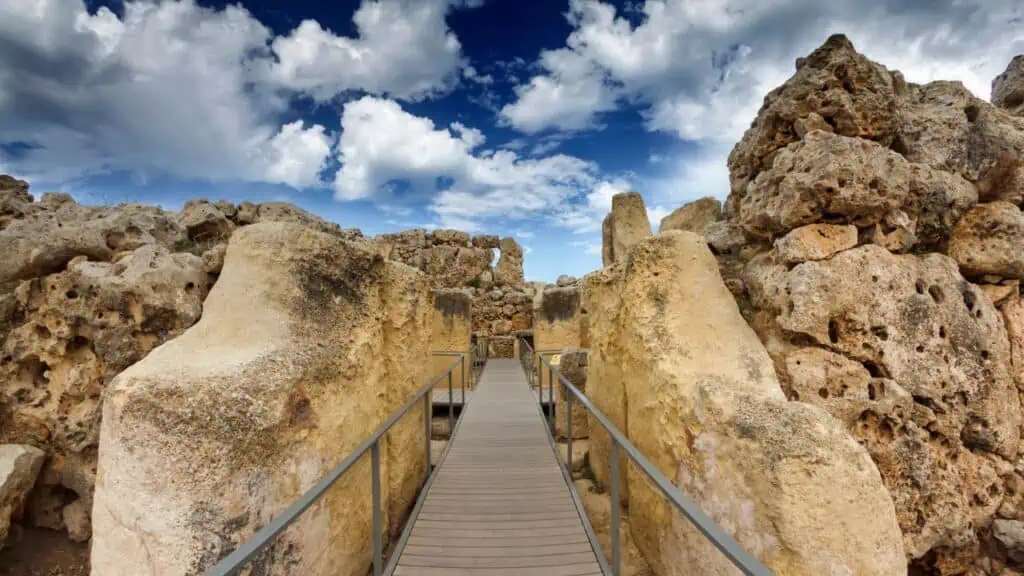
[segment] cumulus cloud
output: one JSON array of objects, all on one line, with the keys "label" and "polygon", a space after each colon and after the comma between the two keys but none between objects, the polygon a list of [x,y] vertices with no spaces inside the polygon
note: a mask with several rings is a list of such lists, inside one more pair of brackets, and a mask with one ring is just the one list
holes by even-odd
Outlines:
[{"label": "cumulus cloud", "polygon": [[643,103],[647,128],[675,133],[683,139],[734,143],[751,121],[764,95],[794,73],[794,59],[811,51],[833,32],[845,32],[864,54],[892,68],[902,69],[909,81],[924,82],[942,78],[962,81],[981,98],[989,96],[989,83],[1015,53],[1024,50],[1024,33],[1020,32],[1024,9],[1016,0],[943,0],[923,3],[906,0],[885,0],[869,5],[855,1],[821,2],[814,0],[730,0],[715,2],[684,0],[648,0],[631,15],[617,14],[614,7],[599,0],[571,0],[568,18],[573,28],[564,48],[543,52],[539,62],[543,70],[517,93],[518,99],[503,109],[503,117],[520,131],[531,133],[549,128],[567,130],[599,126],[601,113],[614,109],[623,99]]},{"label": "cumulus cloud", "polygon": [[297,93],[323,99],[354,89],[412,99],[445,90],[462,64],[459,44],[443,21],[446,12],[461,1],[366,0],[354,16],[358,36],[342,38],[309,20],[278,39],[240,5],[217,9],[198,6],[193,0],[125,2],[121,16],[104,7],[90,11],[82,0],[4,0],[0,2],[0,154],[7,169],[22,176],[55,182],[115,171],[189,179],[260,181],[303,187],[319,184],[336,137],[322,126],[297,120],[288,103]]},{"label": "cumulus cloud", "polygon": [[469,230],[478,230],[480,221],[490,219],[521,220],[530,217],[544,217],[567,210],[566,206],[584,196],[589,203],[592,188],[603,191],[596,164],[562,154],[537,158],[522,157],[512,150],[480,150],[485,141],[479,130],[455,122],[448,127],[436,126],[432,120],[409,113],[393,100],[367,96],[346,104],[342,116],[342,133],[338,147],[338,160],[341,165],[334,182],[336,197],[346,200],[370,198],[396,200],[393,183],[402,182],[416,196],[429,199],[429,209],[444,225]]},{"label": "cumulus cloud", "polygon": [[[317,100],[327,100],[347,91],[358,90],[405,99],[418,99],[451,89],[457,77],[460,66],[464,65],[459,41],[446,25],[445,16],[451,6],[465,4],[459,0],[380,0],[363,2],[352,18],[359,34],[355,37],[339,36],[325,29],[315,20],[305,20],[288,35],[274,39],[272,45],[276,60],[266,72],[270,79],[281,86],[308,94]],[[466,78],[476,78],[476,73],[470,68],[466,70]]]}]

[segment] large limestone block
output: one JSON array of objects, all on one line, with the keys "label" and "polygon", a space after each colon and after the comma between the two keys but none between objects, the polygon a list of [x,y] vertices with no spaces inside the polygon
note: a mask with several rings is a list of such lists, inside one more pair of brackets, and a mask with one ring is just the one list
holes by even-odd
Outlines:
[{"label": "large limestone block", "polygon": [[[552,286],[544,289],[538,302],[538,307],[534,309],[534,349],[540,351],[557,352],[566,347],[576,348],[581,345],[580,291],[577,286],[556,287]],[[544,390],[548,389],[551,383],[548,370],[544,368],[537,382]]]},{"label": "large limestone block", "polygon": [[11,444],[1,444],[0,449],[0,549],[8,535],[12,516],[20,517],[27,498],[34,485],[45,459],[45,453],[34,446]]},{"label": "large limestone block", "polygon": [[1006,70],[995,78],[992,82],[992,104],[1007,111],[1015,116],[1024,116],[1024,54],[1013,57]]},{"label": "large limestone block", "polygon": [[[749,283],[756,305],[777,318],[778,326],[792,341],[772,349],[791,390],[800,401],[822,405],[869,449],[894,500],[908,555],[916,559],[937,546],[959,546],[974,539],[976,527],[997,510],[1004,490],[999,456],[1012,459],[1018,450],[1021,409],[1011,367],[1011,354],[1001,314],[978,288],[961,277],[953,260],[940,254],[894,255],[879,247],[867,245],[843,252],[826,261],[803,263],[788,271],[783,265],[766,266]],[[761,334],[770,339],[770,330]]]},{"label": "large limestone block", "polygon": [[[584,343],[590,350],[587,372],[587,394],[594,405],[621,431],[627,431],[626,396],[620,359],[624,353],[618,336],[622,301],[621,287],[624,277],[624,264],[617,264],[587,275],[583,281],[583,296],[580,313],[586,312],[586,339]],[[602,426],[588,412],[588,431],[591,445],[590,454],[591,469],[598,483],[607,490],[609,486],[609,458],[611,447],[609,436]],[[624,503],[629,499],[626,484],[627,469],[624,465],[621,469],[620,498]]]},{"label": "large limestone block", "polygon": [[67,201],[54,205],[46,206],[39,204],[21,218],[11,220],[0,232],[0,284],[14,280],[27,279],[61,271],[74,257],[85,256],[92,260],[109,261],[119,252],[130,251],[147,244],[173,245],[180,232],[178,224],[159,208],[131,204],[115,207],[86,207]]},{"label": "large limestone block", "polygon": [[978,276],[986,274],[1019,279],[1024,278],[1024,217],[1018,207],[1008,202],[999,201],[986,204],[977,205],[964,216],[955,227],[949,246],[949,256],[956,260],[965,275]]},{"label": "large limestone block", "polygon": [[[569,413],[567,399],[570,394],[564,393],[562,386],[556,386],[556,433],[559,439],[568,438],[568,425],[570,417],[572,422],[572,439],[582,439],[588,437],[588,412],[574,396],[571,417]],[[569,347],[562,350],[560,356],[559,371],[578,389],[585,394],[587,393],[586,379],[589,354],[589,350]]]},{"label": "large limestone block", "polygon": [[510,237],[503,238],[499,244],[500,256],[498,262],[494,269],[494,280],[497,285],[522,286],[524,282],[523,261],[523,251],[514,238]]},{"label": "large limestone block", "polygon": [[721,220],[722,214],[721,202],[713,197],[703,197],[680,207],[662,219],[659,226],[659,233],[671,230],[683,230],[703,234],[706,227],[713,222]]},{"label": "large limestone block", "polygon": [[[452,374],[453,394],[459,395],[464,377],[466,388],[472,388],[470,349],[472,332],[472,296],[465,291],[450,289],[435,289],[433,293],[433,312],[431,316],[430,348],[432,352],[461,352],[465,354],[461,366],[456,367]],[[450,356],[432,356],[430,378],[440,376],[457,358]],[[443,378],[434,387],[447,390],[448,384],[447,378]]]},{"label": "large limestone block", "polygon": [[603,265],[607,266],[613,263],[625,260],[628,256],[630,249],[638,242],[652,235],[651,229],[643,197],[637,192],[615,194],[612,199],[612,210],[606,217],[603,224],[603,236],[602,241]]},{"label": "large limestone block", "polygon": [[891,210],[899,208],[908,197],[910,182],[910,166],[901,156],[869,140],[841,136],[821,131],[812,131],[802,140],[779,150],[771,167],[761,173],[749,185],[739,204],[739,222],[747,233],[762,237],[784,233],[797,227],[821,221],[826,214],[842,218],[844,222],[864,226],[878,222]]},{"label": "large limestone block", "polygon": [[1024,118],[1016,117],[976,97],[960,82],[937,81],[921,86],[913,86],[906,103],[900,110],[900,138],[893,146],[910,161],[925,164],[936,169],[953,172],[972,182],[977,182],[1004,157],[1021,157],[1024,153]]},{"label": "large limestone block", "polygon": [[235,226],[225,215],[218,206],[204,199],[194,199],[187,202],[182,210],[178,215],[178,222],[187,233],[189,239],[195,242],[203,242],[227,240]]},{"label": "large limestone block", "polygon": [[[346,241],[295,224],[263,223],[242,228],[232,235],[221,276],[206,301],[202,320],[178,338],[161,346],[113,380],[104,403],[97,483],[93,512],[92,570],[102,576],[199,574],[284,509],[370,434],[423,383],[422,367],[428,363],[430,296],[425,276],[401,264],[384,261],[371,246]],[[261,573],[364,574],[370,563],[370,458],[364,458],[330,490],[322,503],[308,510],[256,564]],[[384,517],[393,532],[402,503],[410,503],[416,481],[424,475],[424,441],[410,430],[422,427],[422,407],[415,407],[381,445]]]},{"label": "large limestone block", "polygon": [[796,73],[781,86],[767,94],[755,120],[731,153],[728,160],[732,194],[742,198],[747,185],[761,172],[770,168],[778,151],[803,137],[801,125],[814,116],[818,119],[817,128],[828,127],[839,135],[876,141],[887,148],[897,136],[899,126],[896,111],[906,87],[902,77],[858,53],[851,42],[844,35],[833,35],[820,47],[806,57],[797,59]]},{"label": "large limestone block", "polygon": [[259,204],[256,208],[256,212],[252,222],[284,222],[300,224],[322,232],[336,235],[350,239],[361,236],[358,230],[342,230],[337,223],[329,222],[294,205],[283,202],[269,202]]},{"label": "large limestone block", "polygon": [[[624,278],[620,335],[628,414],[628,436],[651,461],[696,501],[706,513],[777,574],[796,575],[847,574],[906,574],[906,565],[893,503],[868,453],[831,417],[819,408],[787,401],[777,382],[771,358],[744,319],[718,273],[717,262],[699,236],[685,232],[669,232],[637,245]],[[629,504],[635,538],[657,574],[734,574],[736,569],[686,520],[677,514],[638,472],[629,471]]]},{"label": "large limestone block", "polygon": [[794,264],[810,260],[821,260],[829,257],[836,253],[853,247],[857,244],[858,238],[857,228],[851,225],[811,224],[793,230],[775,242],[781,260],[788,264]]}]

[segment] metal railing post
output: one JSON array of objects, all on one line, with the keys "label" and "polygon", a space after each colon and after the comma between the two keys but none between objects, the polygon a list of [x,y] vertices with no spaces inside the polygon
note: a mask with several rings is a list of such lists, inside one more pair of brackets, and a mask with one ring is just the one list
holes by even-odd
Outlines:
[{"label": "metal railing post", "polygon": [[373,443],[371,450],[372,484],[372,516],[373,532],[372,537],[373,559],[373,576],[381,576],[383,567],[382,556],[382,525],[380,503],[381,498],[380,475],[380,440]]},{"label": "metal railing post", "polygon": [[426,474],[429,476],[431,472],[432,461],[431,448],[432,430],[431,424],[432,406],[431,402],[432,398],[432,390],[424,396],[424,412],[425,434],[425,448]]},{"label": "metal railing post", "polygon": [[448,373],[448,390],[449,394],[448,413],[448,419],[449,425],[448,432],[449,440],[451,439],[451,435],[454,427],[454,408],[453,399],[452,376],[451,370]]},{"label": "metal railing post", "polygon": [[[547,413],[549,422],[548,423],[552,430],[554,430],[553,411],[553,382],[554,378],[553,373],[553,367],[549,366],[548,372],[549,378],[549,404]],[[543,398],[543,389],[540,390],[541,396],[541,402]]]},{"label": "metal railing post", "polygon": [[462,373],[461,392],[461,410],[465,410],[466,399],[465,397],[467,385],[467,375],[466,370],[465,353],[460,358],[460,368]]},{"label": "metal railing post", "polygon": [[572,394],[567,390],[565,391],[567,398],[567,409],[566,413],[567,423],[567,458],[568,468],[571,476],[573,471],[572,464],[573,455],[572,452],[573,443],[572,416]]},{"label": "metal railing post", "polygon": [[620,513],[619,483],[618,445],[616,440],[612,437],[609,459],[610,469],[610,481],[611,485],[610,496],[611,500],[610,504],[611,526],[610,524],[611,537],[612,559],[611,566],[613,576],[619,576],[620,572],[620,548],[619,535]]}]

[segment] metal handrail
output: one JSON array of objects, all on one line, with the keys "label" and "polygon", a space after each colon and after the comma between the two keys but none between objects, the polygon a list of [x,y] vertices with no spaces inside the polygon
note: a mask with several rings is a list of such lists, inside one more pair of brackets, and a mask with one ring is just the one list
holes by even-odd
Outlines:
[{"label": "metal handrail", "polygon": [[[572,405],[574,396],[607,432],[612,442],[609,457],[610,476],[611,520],[610,530],[612,553],[611,567],[613,576],[620,575],[619,510],[619,475],[618,452],[619,446],[633,462],[650,479],[669,502],[746,576],[774,576],[773,572],[740,546],[734,539],[701,510],[699,506],[667,479],[609,419],[577,388],[558,370],[553,367],[544,357],[549,351],[534,351],[527,341],[520,339],[520,360],[529,375],[528,379],[532,384],[534,361],[534,355],[538,359],[537,372],[541,374],[544,366],[548,367],[550,387],[549,398],[553,398],[554,381],[556,376],[559,382],[570,394],[566,394],[567,449],[568,469],[572,470]],[[552,430],[554,430],[554,402],[551,406]],[[539,384],[543,387],[543,378]]]},{"label": "metal handrail", "polygon": [[[271,520],[268,524],[244,541],[232,552],[203,574],[203,576],[228,576],[236,572],[271,543],[282,532],[293,523],[311,506],[367,452],[371,451],[371,466],[373,531],[371,536],[373,549],[373,576],[381,576],[383,567],[383,556],[380,475],[380,439],[414,406],[422,399],[424,403],[426,473],[428,482],[432,475],[431,466],[431,393],[436,383],[447,377],[449,382],[449,410],[451,419],[452,393],[452,373],[457,365],[463,364],[465,352],[443,352],[431,354],[444,356],[456,354],[460,356],[443,373],[432,379],[422,387],[401,407],[395,412],[363,442],[294,503]],[[464,367],[462,373],[463,397],[466,383],[466,375]]]}]

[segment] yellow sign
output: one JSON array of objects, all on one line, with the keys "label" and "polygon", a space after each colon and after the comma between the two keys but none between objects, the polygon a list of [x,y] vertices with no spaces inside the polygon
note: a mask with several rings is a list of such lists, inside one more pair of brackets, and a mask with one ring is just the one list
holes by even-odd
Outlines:
[{"label": "yellow sign", "polygon": [[550,360],[550,364],[553,366],[559,366],[560,362],[560,354],[555,354],[551,356]]}]

